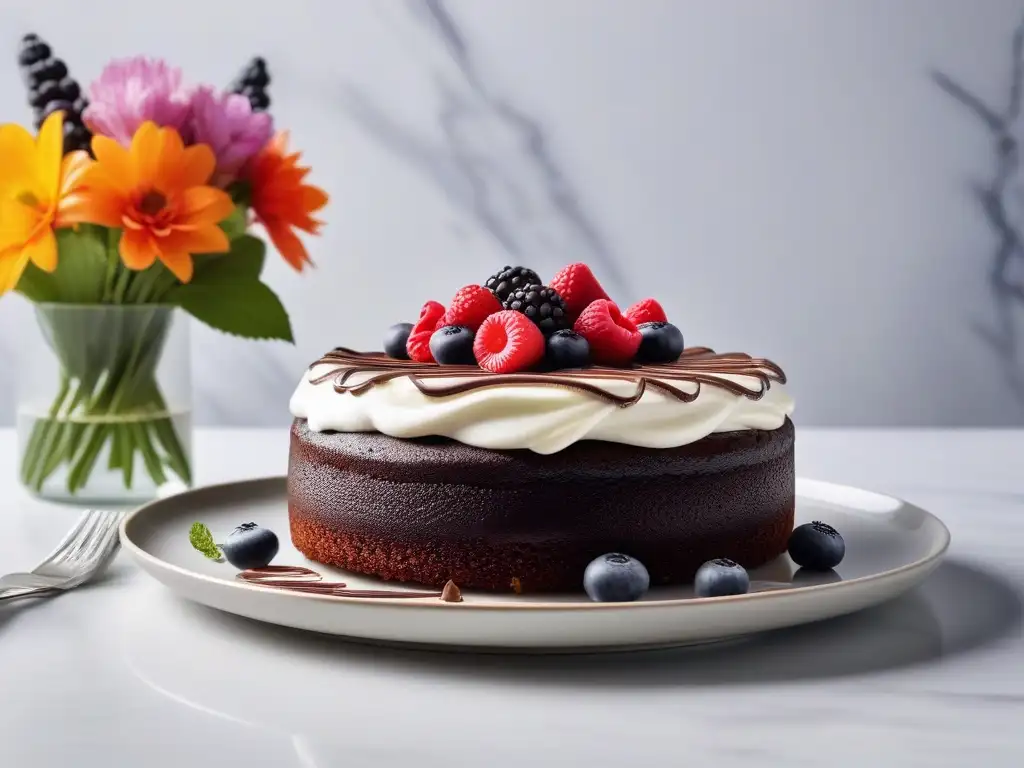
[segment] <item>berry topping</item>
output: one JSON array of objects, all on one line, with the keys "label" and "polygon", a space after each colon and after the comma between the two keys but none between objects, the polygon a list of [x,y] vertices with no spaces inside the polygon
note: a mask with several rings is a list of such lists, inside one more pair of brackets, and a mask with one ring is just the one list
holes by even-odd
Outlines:
[{"label": "berry topping", "polygon": [[489,315],[499,312],[502,308],[501,303],[490,289],[477,285],[469,285],[460,289],[453,298],[444,316],[444,325],[463,326],[468,328],[475,332]]},{"label": "berry topping", "polygon": [[408,357],[417,362],[425,363],[434,362],[429,345],[432,334],[443,322],[445,307],[436,301],[428,301],[422,307],[418,321],[411,330],[406,347]]},{"label": "berry topping", "polygon": [[628,308],[623,314],[628,318],[638,325],[651,322],[667,322],[668,318],[662,306],[653,298],[646,298]]},{"label": "berry topping", "polygon": [[504,301],[503,305],[505,309],[523,313],[547,335],[568,326],[568,321],[563,300],[555,290],[539,284],[533,284],[523,288],[519,288],[512,292]]},{"label": "berry topping", "polygon": [[750,583],[747,571],[742,566],[729,559],[721,558],[706,562],[697,571],[694,581],[694,588],[696,596],[702,598],[744,594],[748,592]]},{"label": "berry topping", "polygon": [[588,341],[593,359],[597,362],[610,365],[627,365],[633,360],[642,341],[641,333],[631,321],[624,317],[614,303],[606,299],[598,299],[588,305],[575,323],[574,330]]},{"label": "berry topping", "polygon": [[398,323],[388,328],[384,340],[383,348],[385,353],[392,358],[401,359],[408,359],[407,343],[414,326],[410,323]]},{"label": "berry topping", "polygon": [[528,268],[519,266],[514,267],[506,266],[500,271],[493,275],[485,282],[484,286],[492,291],[500,302],[504,302],[513,291],[530,285],[539,284],[543,282],[536,272]]},{"label": "berry topping", "polygon": [[602,299],[608,300],[609,297],[597,280],[588,266],[583,263],[575,263],[567,266],[558,273],[549,284],[563,299],[566,311],[571,318],[577,318],[592,302]]},{"label": "berry topping", "polygon": [[595,559],[586,567],[583,578],[583,586],[590,599],[597,602],[628,602],[637,600],[647,592],[650,582],[648,571],[641,562],[627,555],[618,553],[609,553]]},{"label": "berry topping", "polygon": [[791,559],[798,565],[808,569],[819,571],[827,571],[838,565],[845,556],[845,543],[841,535],[831,526],[819,521],[815,521],[796,527],[789,538],[788,551]]},{"label": "berry topping", "polygon": [[547,338],[545,363],[552,369],[582,368],[588,365],[590,361],[590,346],[586,339],[574,331],[565,329],[557,331]]},{"label": "berry topping", "polygon": [[240,570],[266,567],[278,553],[279,547],[278,537],[271,530],[250,522],[241,525],[234,529],[220,547],[229,563]]},{"label": "berry topping", "polygon": [[433,332],[429,342],[430,352],[437,363],[443,365],[475,365],[474,346],[474,334],[468,327],[454,325],[446,325]]},{"label": "berry topping", "polygon": [[488,317],[480,327],[477,332],[473,348],[476,360],[480,367],[493,373],[511,373],[527,369],[539,362],[544,355],[545,341],[543,334],[524,314],[510,310],[504,310]]},{"label": "berry topping", "polygon": [[664,363],[676,361],[683,351],[684,347],[683,335],[677,327],[667,322],[644,322],[637,327],[641,334],[642,340],[637,353],[637,360],[641,362],[656,363]]}]

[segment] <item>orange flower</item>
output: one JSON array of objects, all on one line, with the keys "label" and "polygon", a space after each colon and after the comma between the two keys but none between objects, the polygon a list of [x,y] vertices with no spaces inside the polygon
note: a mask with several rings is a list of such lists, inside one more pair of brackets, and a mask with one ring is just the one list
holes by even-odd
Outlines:
[{"label": "orange flower", "polygon": [[83,152],[75,152],[63,157],[63,114],[56,111],[45,120],[36,139],[23,127],[13,124],[0,126],[0,295],[16,286],[29,261],[50,273],[57,267],[57,243],[52,229],[70,225],[65,216],[68,198],[78,185],[89,162],[89,156]]},{"label": "orange flower", "polygon": [[280,132],[250,161],[246,175],[251,184],[251,205],[257,220],[263,225],[275,247],[291,266],[300,272],[306,263],[312,263],[305,246],[293,230],[297,229],[317,235],[323,223],[310,216],[327,204],[328,196],[322,189],[303,183],[310,168],[298,166],[300,154],[287,152],[288,133]]},{"label": "orange flower", "polygon": [[84,188],[76,195],[68,215],[77,220],[122,229],[119,250],[122,261],[129,269],[144,270],[158,259],[183,283],[190,282],[193,272],[192,254],[228,252],[230,248],[229,239],[218,226],[235,208],[228,194],[207,184],[215,169],[215,157],[210,147],[200,144],[185,148],[179,134],[172,128],[158,128],[153,122],[145,122],[136,132],[128,150],[109,137],[94,136],[92,146],[96,159],[86,176]]}]

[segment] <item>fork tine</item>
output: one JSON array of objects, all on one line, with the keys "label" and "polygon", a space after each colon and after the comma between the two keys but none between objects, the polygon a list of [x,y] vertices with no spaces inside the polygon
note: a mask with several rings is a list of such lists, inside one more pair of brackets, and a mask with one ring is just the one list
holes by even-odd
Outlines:
[{"label": "fork tine", "polygon": [[75,525],[53,550],[43,560],[43,562],[48,562],[58,555],[76,539],[89,520],[92,510],[86,510],[76,521]]},{"label": "fork tine", "polygon": [[80,516],[75,525],[66,535],[55,548],[42,562],[44,564],[53,560],[61,553],[67,549],[71,544],[82,532],[85,527],[92,520],[93,510],[88,510]]},{"label": "fork tine", "polygon": [[118,525],[118,517],[113,514],[105,514],[90,539],[77,554],[74,561],[91,568],[95,561],[102,559],[102,556],[109,544],[112,532],[116,533]]},{"label": "fork tine", "polygon": [[97,510],[90,510],[88,514],[89,518],[84,529],[69,546],[59,553],[53,561],[55,563],[61,563],[70,560],[76,560],[80,557],[80,553],[83,548],[89,544],[92,537],[96,535],[96,530],[102,523],[104,519],[104,512]]}]

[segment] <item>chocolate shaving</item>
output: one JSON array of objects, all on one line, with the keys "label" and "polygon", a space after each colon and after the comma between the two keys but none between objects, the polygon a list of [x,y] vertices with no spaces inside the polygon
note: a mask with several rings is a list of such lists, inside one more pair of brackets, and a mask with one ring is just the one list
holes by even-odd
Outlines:
[{"label": "chocolate shaving", "polygon": [[448,580],[444,586],[440,596],[440,599],[445,602],[451,602],[455,603],[459,602],[463,602],[462,594],[460,589],[454,581]]}]

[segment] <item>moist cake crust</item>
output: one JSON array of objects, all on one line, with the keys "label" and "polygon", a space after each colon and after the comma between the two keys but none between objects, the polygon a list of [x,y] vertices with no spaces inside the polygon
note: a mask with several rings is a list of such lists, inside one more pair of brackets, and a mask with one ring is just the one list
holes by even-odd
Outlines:
[{"label": "moist cake crust", "polygon": [[649,449],[601,441],[581,441],[549,456],[525,450],[500,451],[478,448],[444,438],[400,439],[377,433],[313,432],[301,418],[292,425],[288,483],[290,530],[295,546],[311,560],[370,575],[440,587],[450,579],[465,588],[522,592],[579,591],[586,563],[603,553],[620,550],[643,561],[654,584],[689,583],[701,563],[716,557],[728,557],[751,569],[782,554],[793,527],[795,489],[793,423],[787,418],[780,429],[716,433],[679,448]]}]

